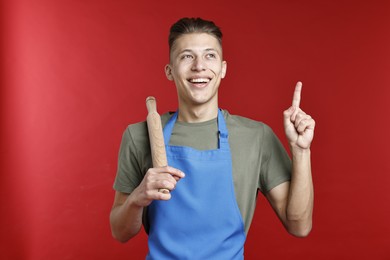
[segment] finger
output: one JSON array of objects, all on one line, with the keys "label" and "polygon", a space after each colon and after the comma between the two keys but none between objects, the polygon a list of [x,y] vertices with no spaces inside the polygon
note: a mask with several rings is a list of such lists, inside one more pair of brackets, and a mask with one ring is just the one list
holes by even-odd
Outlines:
[{"label": "finger", "polygon": [[[146,193],[147,198],[153,201],[154,200],[169,200],[171,197],[171,195],[168,189],[162,189],[155,187],[157,188],[147,190]],[[163,192],[166,191],[168,192]]]},{"label": "finger", "polygon": [[170,194],[169,190],[159,189],[158,192],[157,191],[154,195],[154,198],[152,199],[157,200],[164,200],[166,201],[171,199],[171,192]]},{"label": "finger", "polygon": [[184,172],[183,172],[180,170],[179,169],[168,166],[161,168],[162,172],[168,173],[174,177],[174,178],[176,177],[180,178],[184,178],[185,176]]},{"label": "finger", "polygon": [[296,115],[294,123],[295,127],[297,127],[300,123],[303,120],[307,120],[311,118],[311,116],[309,115],[307,115],[302,111]]},{"label": "finger", "polygon": [[290,120],[290,119],[292,115],[295,111],[296,110],[295,108],[291,106],[292,107],[290,107],[286,110],[283,112],[283,116],[285,120]]},{"label": "finger", "polygon": [[184,178],[185,176],[185,174],[181,171],[178,169],[168,166],[163,166],[165,167],[150,168],[149,171],[152,172],[154,173],[152,174],[167,174],[172,177],[176,179]]},{"label": "finger", "polygon": [[176,181],[174,182],[166,180],[161,180],[156,183],[156,184],[159,189],[160,192],[162,190],[163,192],[167,190],[171,190],[175,189],[176,183]]},{"label": "finger", "polygon": [[296,127],[297,132],[301,134],[304,133],[304,132],[306,129],[309,123],[308,120],[304,119],[305,120],[301,120],[299,124]]},{"label": "finger", "polygon": [[298,133],[302,134],[307,130],[313,130],[314,128],[315,122],[312,118],[308,118],[301,121],[297,128],[296,128]]},{"label": "finger", "polygon": [[177,183],[175,179],[169,174],[163,173],[158,173],[156,174],[147,176],[146,183],[146,190],[151,192],[153,195],[156,191],[164,193],[169,193],[169,191],[175,189],[175,187]]},{"label": "finger", "polygon": [[301,94],[302,87],[302,83],[300,81],[298,82],[297,82],[294,93],[293,97],[292,106],[294,107],[298,107],[300,106]]},{"label": "finger", "polygon": [[305,113],[298,107],[294,107],[293,106],[294,110],[290,118],[291,122],[294,123],[296,122],[298,114],[299,115],[303,113],[301,112]]},{"label": "finger", "polygon": [[[145,182],[150,184],[155,183],[161,181],[167,181],[172,183],[175,185],[180,178],[174,176],[161,168],[152,168],[150,169],[149,169],[144,178]],[[150,187],[153,189],[156,187]]]}]

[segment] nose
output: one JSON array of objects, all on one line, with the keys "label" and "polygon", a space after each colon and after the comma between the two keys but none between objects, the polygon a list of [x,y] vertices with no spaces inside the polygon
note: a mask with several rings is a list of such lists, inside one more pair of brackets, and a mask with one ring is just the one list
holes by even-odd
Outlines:
[{"label": "nose", "polygon": [[192,66],[192,70],[195,71],[204,71],[206,68],[206,66],[204,62],[201,58],[198,58],[194,59]]}]

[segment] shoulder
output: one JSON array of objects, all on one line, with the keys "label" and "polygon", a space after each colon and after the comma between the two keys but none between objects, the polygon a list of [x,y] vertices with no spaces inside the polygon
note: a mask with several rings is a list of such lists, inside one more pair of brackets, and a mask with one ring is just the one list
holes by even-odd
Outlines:
[{"label": "shoulder", "polygon": [[[143,143],[149,141],[147,125],[147,121],[142,121],[137,123],[129,124],[127,127],[124,134],[124,138],[132,140],[135,144],[139,143],[139,142]],[[163,127],[172,115],[172,112],[168,112],[163,114],[162,113],[161,118],[162,125]]]},{"label": "shoulder", "polygon": [[148,136],[146,120],[141,122],[135,123],[128,125],[123,136],[124,139],[135,144],[136,145],[140,143],[141,142],[142,143],[148,141]]},{"label": "shoulder", "polygon": [[257,149],[263,149],[267,150],[276,143],[279,142],[277,137],[271,127],[264,123],[260,121],[254,120],[243,116],[235,115],[230,114],[228,111],[224,110],[223,111],[229,133],[230,139],[232,145],[236,145],[250,147],[257,147]]},{"label": "shoulder", "polygon": [[268,125],[263,122],[248,118],[243,116],[230,114],[227,110],[223,110],[224,117],[226,121],[227,127],[229,128],[229,132],[239,132],[247,134],[250,133],[264,134],[268,135],[272,130]]}]

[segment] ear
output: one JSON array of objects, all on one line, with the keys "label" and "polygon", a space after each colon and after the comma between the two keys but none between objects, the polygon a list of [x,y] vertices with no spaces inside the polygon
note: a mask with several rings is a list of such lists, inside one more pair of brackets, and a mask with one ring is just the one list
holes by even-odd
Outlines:
[{"label": "ear", "polygon": [[227,69],[227,62],[226,61],[222,61],[222,66],[221,77],[222,79],[225,78]]},{"label": "ear", "polygon": [[167,79],[172,81],[173,79],[172,73],[172,69],[170,65],[168,63],[165,67],[165,72]]}]

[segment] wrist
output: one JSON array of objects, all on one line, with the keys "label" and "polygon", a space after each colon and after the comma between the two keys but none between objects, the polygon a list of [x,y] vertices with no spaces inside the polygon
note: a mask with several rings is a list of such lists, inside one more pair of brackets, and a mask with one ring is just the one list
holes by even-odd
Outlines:
[{"label": "wrist", "polygon": [[140,200],[137,195],[137,191],[135,189],[129,196],[126,201],[125,203],[127,204],[127,208],[135,210],[139,210],[143,208],[142,202]]},{"label": "wrist", "polygon": [[310,147],[308,148],[302,148],[298,146],[294,145],[290,145],[290,150],[292,155],[295,156],[302,156],[309,155],[309,157],[311,152]]}]

